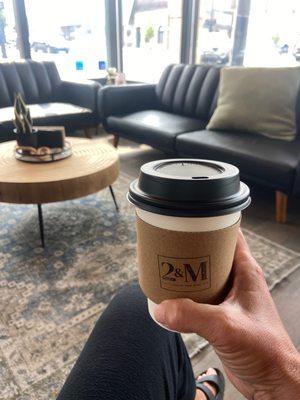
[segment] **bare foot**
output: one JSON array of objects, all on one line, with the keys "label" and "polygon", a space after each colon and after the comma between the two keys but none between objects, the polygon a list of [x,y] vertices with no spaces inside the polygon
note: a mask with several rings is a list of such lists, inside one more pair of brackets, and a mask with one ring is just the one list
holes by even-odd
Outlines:
[{"label": "bare foot", "polygon": [[[196,392],[195,400],[205,400],[207,399],[205,394],[200,390],[202,389],[197,389]],[[208,370],[203,374],[198,376],[197,380],[198,380],[204,376],[209,375],[217,375],[217,372],[212,368],[208,368]],[[205,382],[204,385],[208,387],[210,389],[214,396],[217,394],[217,391],[215,387],[214,386],[210,384]]]}]

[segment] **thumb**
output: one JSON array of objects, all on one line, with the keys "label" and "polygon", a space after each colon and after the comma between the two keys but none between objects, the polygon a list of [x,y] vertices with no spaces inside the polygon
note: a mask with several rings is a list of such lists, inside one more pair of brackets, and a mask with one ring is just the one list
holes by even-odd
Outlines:
[{"label": "thumb", "polygon": [[175,299],[173,300],[168,300],[164,301],[157,306],[154,312],[154,316],[157,321],[169,329],[185,333],[196,333],[208,340],[210,342],[214,342],[217,334],[222,330],[220,328],[225,318],[223,309],[219,306],[197,303],[189,299]]}]

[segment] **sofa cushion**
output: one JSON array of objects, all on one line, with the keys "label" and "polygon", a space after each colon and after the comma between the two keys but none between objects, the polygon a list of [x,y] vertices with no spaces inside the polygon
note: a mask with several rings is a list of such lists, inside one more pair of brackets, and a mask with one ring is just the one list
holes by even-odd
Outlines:
[{"label": "sofa cushion", "polygon": [[[30,110],[34,125],[60,125],[65,126],[66,130],[70,130],[75,128],[79,129],[88,125],[91,118],[92,113],[89,109],[65,103],[45,103],[41,104],[33,104],[29,105]],[[0,108],[0,132],[1,140],[8,140],[13,138],[12,134],[14,113],[13,107],[6,107],[4,108]]]},{"label": "sofa cushion", "polygon": [[181,133],[205,128],[206,123],[200,120],[156,110],[147,110],[121,116],[112,116],[108,117],[106,123],[109,131],[115,131],[121,136],[123,136],[140,143],[149,144],[154,147],[169,151],[174,151],[174,140],[177,135]]},{"label": "sofa cushion", "polygon": [[[70,104],[64,103],[44,103],[40,104],[28,104],[30,110],[31,116],[35,123],[35,119],[45,118],[49,118],[63,116],[70,116],[78,114],[91,113],[91,110],[85,108]],[[13,107],[6,107],[4,108],[0,108],[0,123],[13,120],[14,116],[14,111]]]},{"label": "sofa cushion", "polygon": [[253,68],[236,67],[222,69],[220,81],[219,96],[216,109],[206,129],[217,130],[232,130],[254,132],[276,139],[289,140],[293,140],[296,135],[296,118],[295,111],[300,82],[300,67],[274,68]]},{"label": "sofa cushion", "polygon": [[300,159],[300,141],[286,142],[280,140],[270,139],[256,134],[243,132],[223,132],[203,130],[204,131],[192,132],[180,135],[176,139],[176,148],[178,153],[183,156],[189,156],[223,161],[236,165],[240,170],[242,175],[247,178],[251,178],[260,183],[266,183],[278,190],[280,189],[288,191],[293,187],[294,177],[296,168]]}]

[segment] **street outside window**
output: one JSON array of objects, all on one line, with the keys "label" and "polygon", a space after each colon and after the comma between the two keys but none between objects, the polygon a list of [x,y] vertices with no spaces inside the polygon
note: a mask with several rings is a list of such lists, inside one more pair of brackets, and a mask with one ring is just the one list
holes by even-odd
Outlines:
[{"label": "street outside window", "polygon": [[85,0],[85,2],[79,2],[71,0],[26,0],[25,2],[29,28],[29,38],[30,42],[32,59],[37,60],[54,60],[62,77],[70,79],[100,78],[106,75],[107,57],[105,26],[105,2],[97,0]]},{"label": "street outside window", "polygon": [[122,6],[123,28],[123,70],[127,80],[140,81],[154,83],[158,81],[165,67],[172,63],[178,63],[180,59],[181,33],[182,17],[182,0],[157,1],[155,0],[122,0]]}]

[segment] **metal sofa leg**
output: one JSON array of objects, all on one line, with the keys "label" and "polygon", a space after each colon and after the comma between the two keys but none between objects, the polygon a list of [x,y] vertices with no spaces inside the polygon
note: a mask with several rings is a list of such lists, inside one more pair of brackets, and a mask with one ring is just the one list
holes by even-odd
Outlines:
[{"label": "metal sofa leg", "polygon": [[284,193],[280,191],[276,191],[276,222],[281,223],[285,223],[286,221],[287,214],[287,210],[288,196]]}]

